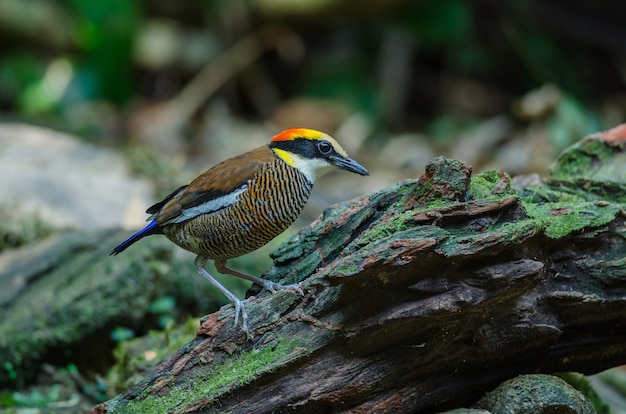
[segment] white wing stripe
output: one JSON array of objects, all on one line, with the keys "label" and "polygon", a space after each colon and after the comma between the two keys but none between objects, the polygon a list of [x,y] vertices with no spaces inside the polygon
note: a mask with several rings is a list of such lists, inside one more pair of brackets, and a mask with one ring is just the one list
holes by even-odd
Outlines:
[{"label": "white wing stripe", "polygon": [[180,216],[177,217],[164,224],[179,223],[193,218],[203,214],[209,214],[228,207],[232,205],[238,201],[241,194],[247,190],[247,183],[232,192],[208,201],[202,204],[186,209],[182,209]]}]

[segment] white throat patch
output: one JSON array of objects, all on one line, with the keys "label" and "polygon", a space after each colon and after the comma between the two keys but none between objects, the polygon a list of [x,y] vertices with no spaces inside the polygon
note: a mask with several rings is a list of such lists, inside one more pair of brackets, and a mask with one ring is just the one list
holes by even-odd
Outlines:
[{"label": "white throat patch", "polygon": [[314,183],[316,179],[332,169],[334,167],[326,160],[317,158],[311,159],[303,157],[297,154],[290,154],[290,164],[302,172],[308,180],[312,183]]}]

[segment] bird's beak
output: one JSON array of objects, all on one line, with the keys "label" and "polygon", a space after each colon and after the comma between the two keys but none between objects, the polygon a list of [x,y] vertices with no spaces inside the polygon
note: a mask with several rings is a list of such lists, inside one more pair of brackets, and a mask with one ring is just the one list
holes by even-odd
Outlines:
[{"label": "bird's beak", "polygon": [[369,176],[369,171],[356,161],[350,158],[344,158],[338,155],[331,158],[330,161],[333,165],[341,169],[342,169],[365,176]]}]

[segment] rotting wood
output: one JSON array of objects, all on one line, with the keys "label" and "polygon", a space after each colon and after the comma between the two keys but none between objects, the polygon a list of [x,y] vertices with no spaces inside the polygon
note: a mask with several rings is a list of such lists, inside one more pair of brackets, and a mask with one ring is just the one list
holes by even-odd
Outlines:
[{"label": "rotting wood", "polygon": [[301,281],[306,292],[304,298],[283,291],[271,296],[264,293],[249,304],[250,326],[255,338],[249,341],[234,324],[230,306],[205,318],[195,338],[133,388],[93,409],[93,413],[136,412],[294,412],[432,412],[469,405],[503,381],[523,373],[570,371],[593,373],[626,362],[626,213],[626,175],[625,170],[626,124],[607,132],[587,137],[557,159],[550,179],[514,189],[508,176],[495,170],[472,176],[470,167],[439,157],[430,163],[421,179],[404,181],[381,191],[330,207],[321,218],[280,247],[274,254],[275,265],[265,276],[286,283]]}]

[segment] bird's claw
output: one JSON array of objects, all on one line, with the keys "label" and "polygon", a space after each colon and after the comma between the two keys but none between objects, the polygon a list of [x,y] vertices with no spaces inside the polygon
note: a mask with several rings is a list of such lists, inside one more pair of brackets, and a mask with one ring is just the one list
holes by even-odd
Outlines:
[{"label": "bird's claw", "polygon": [[247,312],[245,306],[247,300],[237,300],[232,302],[235,308],[234,322],[235,328],[238,324],[240,315],[242,320],[242,329],[249,338],[250,336],[248,325],[248,317]]},{"label": "bird's claw", "polygon": [[[246,309],[246,303],[255,297],[250,297],[244,300],[237,299],[233,296],[231,300],[234,307],[234,323],[235,327],[238,325],[240,317],[242,322],[242,329],[246,334],[248,338],[251,338],[248,325],[248,315]],[[299,284],[284,285],[271,281],[263,280],[263,288],[273,293],[279,290],[291,290],[303,296],[304,292]]]}]

